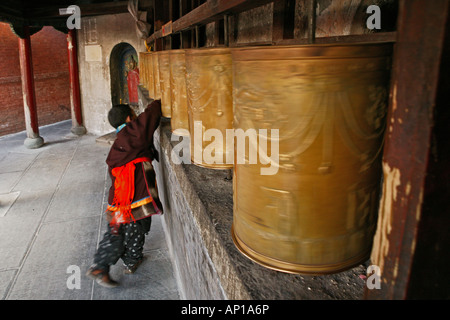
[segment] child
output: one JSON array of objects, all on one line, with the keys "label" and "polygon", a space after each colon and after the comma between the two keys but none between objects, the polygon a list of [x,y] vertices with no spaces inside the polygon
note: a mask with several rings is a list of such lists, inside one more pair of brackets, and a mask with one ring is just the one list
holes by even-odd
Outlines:
[{"label": "child", "polygon": [[121,258],[125,266],[125,273],[133,274],[143,260],[143,247],[146,235],[150,230],[152,214],[162,214],[162,207],[158,197],[155,182],[155,174],[150,162],[159,158],[153,143],[153,135],[160,122],[161,114],[161,100],[154,100],[138,118],[128,105],[116,105],[109,111],[108,118],[110,124],[117,130],[117,136],[112,146],[106,161],[112,182],[109,194],[107,212],[108,228],[94,258],[94,263],[85,274],[90,278],[94,279],[101,285],[107,287],[115,287],[119,284],[109,276],[109,268]]}]

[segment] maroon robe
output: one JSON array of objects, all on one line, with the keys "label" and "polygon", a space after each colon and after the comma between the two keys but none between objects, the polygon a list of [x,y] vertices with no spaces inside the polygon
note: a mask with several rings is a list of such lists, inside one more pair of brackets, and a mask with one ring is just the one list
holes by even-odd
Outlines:
[{"label": "maroon robe", "polygon": [[[115,208],[113,207],[115,178],[112,174],[112,169],[118,167],[124,166],[131,161],[142,157],[146,157],[153,160],[157,156],[157,152],[154,147],[153,139],[153,135],[159,124],[161,116],[161,104],[160,100],[154,100],[137,118],[128,123],[119,131],[106,160],[112,183],[109,191],[108,204],[109,215]],[[134,195],[132,205],[134,219],[137,220],[163,210],[157,194],[155,175],[153,168],[149,162],[135,164],[135,178]],[[144,205],[146,206],[147,210],[134,210]]]}]

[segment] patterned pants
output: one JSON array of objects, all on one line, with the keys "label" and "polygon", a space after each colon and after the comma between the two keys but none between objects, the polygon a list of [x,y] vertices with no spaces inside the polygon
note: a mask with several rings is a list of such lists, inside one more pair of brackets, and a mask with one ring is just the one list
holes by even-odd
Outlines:
[{"label": "patterned pants", "polygon": [[108,229],[105,233],[103,238],[99,245],[97,252],[94,257],[94,264],[96,268],[108,271],[111,265],[113,265],[121,258],[126,266],[130,266],[136,264],[139,260],[143,258],[143,249],[145,240],[145,236],[150,231],[151,223],[151,216],[128,224],[121,224],[117,233],[114,233],[110,225],[108,223]]}]

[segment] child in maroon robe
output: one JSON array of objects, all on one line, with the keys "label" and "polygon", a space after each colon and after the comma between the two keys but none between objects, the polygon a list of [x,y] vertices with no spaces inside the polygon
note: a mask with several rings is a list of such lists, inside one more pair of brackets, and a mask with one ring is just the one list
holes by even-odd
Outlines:
[{"label": "child in maroon robe", "polygon": [[115,264],[121,257],[125,266],[125,273],[132,274],[143,260],[143,247],[146,234],[150,231],[151,221],[151,215],[162,213],[162,207],[158,197],[155,175],[151,162],[154,159],[158,160],[158,154],[154,147],[153,140],[153,135],[159,124],[161,116],[161,104],[159,99],[151,103],[137,118],[129,105],[116,105],[109,111],[108,118],[111,125],[116,128],[117,136],[106,160],[112,183],[109,193],[107,213],[108,228],[94,258],[94,263],[85,274],[105,287],[114,287],[119,284],[110,278],[109,273],[110,266]]}]

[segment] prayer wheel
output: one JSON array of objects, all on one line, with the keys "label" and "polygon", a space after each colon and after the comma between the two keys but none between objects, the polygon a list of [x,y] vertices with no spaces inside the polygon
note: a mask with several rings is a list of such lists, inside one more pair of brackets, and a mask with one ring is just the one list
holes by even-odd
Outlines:
[{"label": "prayer wheel", "polygon": [[186,83],[186,74],[185,51],[186,50],[181,49],[177,50],[171,50],[169,54],[170,60],[170,80],[172,108],[171,113],[171,124],[173,133],[180,136],[184,136],[189,134],[189,124],[187,106]]},{"label": "prayer wheel", "polygon": [[189,127],[191,138],[191,159],[193,163],[199,166],[215,169],[228,169],[233,167],[233,141],[227,141],[226,130],[233,129],[232,67],[230,48],[202,48],[186,50],[186,82],[188,102]]},{"label": "prayer wheel", "polygon": [[146,64],[145,60],[146,56],[146,52],[139,52],[139,67],[140,79],[140,83],[146,87],[146,80],[147,82],[146,75]]},{"label": "prayer wheel", "polygon": [[[376,226],[382,172],[381,159],[386,120],[392,50],[392,43],[374,44],[285,46],[237,48],[232,50],[235,117],[235,130],[241,129],[245,132],[255,131],[258,139],[249,139],[250,150],[240,158],[236,150],[233,184],[234,198],[232,237],[237,248],[250,259],[266,267],[283,272],[317,275],[341,272],[364,262],[369,258]],[[257,157],[251,157],[251,151],[257,152]]]},{"label": "prayer wheel", "polygon": [[159,75],[161,95],[161,102],[162,116],[167,118],[171,118],[171,99],[170,76],[170,68],[169,51],[158,51],[159,67]]},{"label": "prayer wheel", "polygon": [[139,55],[139,68],[141,80],[141,84],[148,90],[149,94],[149,95],[152,99],[154,97],[154,93],[155,87],[154,89],[153,72],[153,66],[152,53],[150,52],[141,52]]},{"label": "prayer wheel", "polygon": [[153,59],[152,57],[153,53],[149,52],[145,55],[146,75],[146,87],[149,92],[149,97],[153,98],[155,94],[154,81]]},{"label": "prayer wheel", "polygon": [[158,59],[159,52],[155,52],[150,56],[152,57],[153,71],[154,92],[154,96],[152,97],[155,101],[161,99],[161,95],[160,78],[159,61],[159,57]]}]

